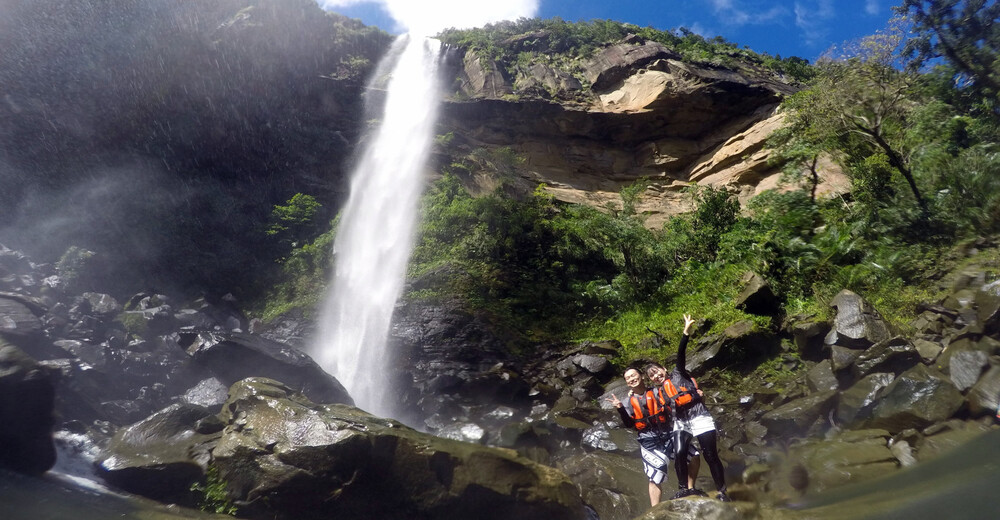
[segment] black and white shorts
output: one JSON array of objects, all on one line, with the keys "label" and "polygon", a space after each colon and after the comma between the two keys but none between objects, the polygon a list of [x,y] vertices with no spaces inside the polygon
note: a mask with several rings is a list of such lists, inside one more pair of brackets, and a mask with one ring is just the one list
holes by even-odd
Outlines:
[{"label": "black and white shorts", "polygon": [[669,464],[669,458],[663,446],[654,448],[646,448],[640,444],[640,455],[643,461],[644,471],[650,482],[659,485],[664,481]]}]

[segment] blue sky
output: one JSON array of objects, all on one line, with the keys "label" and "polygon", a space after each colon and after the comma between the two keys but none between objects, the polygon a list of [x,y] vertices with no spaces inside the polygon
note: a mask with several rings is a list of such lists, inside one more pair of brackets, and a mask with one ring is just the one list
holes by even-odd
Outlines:
[{"label": "blue sky", "polygon": [[[317,0],[324,7],[395,33],[405,32],[407,26],[416,24],[458,26],[478,26],[488,21],[519,16],[558,17],[570,21],[608,19],[666,30],[684,26],[708,38],[718,35],[759,52],[802,57],[813,61],[832,45],[871,34],[884,27],[892,15],[891,8],[898,0],[502,0],[323,0]],[[412,22],[401,22],[396,19],[408,19]]]}]

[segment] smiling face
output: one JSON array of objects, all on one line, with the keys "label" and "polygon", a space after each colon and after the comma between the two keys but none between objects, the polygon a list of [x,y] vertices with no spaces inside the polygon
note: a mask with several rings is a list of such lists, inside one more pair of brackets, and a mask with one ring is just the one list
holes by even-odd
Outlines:
[{"label": "smiling face", "polygon": [[624,374],[624,378],[627,385],[633,392],[644,389],[644,386],[642,381],[642,377],[639,371],[634,369],[628,369]]},{"label": "smiling face", "polygon": [[661,385],[665,382],[666,378],[666,372],[665,368],[661,367],[654,366],[647,369],[647,375],[653,384],[657,385]]}]

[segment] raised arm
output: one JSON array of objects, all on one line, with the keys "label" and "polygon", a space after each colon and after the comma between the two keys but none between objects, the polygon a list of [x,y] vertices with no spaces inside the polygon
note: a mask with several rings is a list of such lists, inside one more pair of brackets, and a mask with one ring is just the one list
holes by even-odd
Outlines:
[{"label": "raised arm", "polygon": [[686,368],[686,350],[689,339],[695,321],[690,314],[684,314],[684,326],[682,338],[679,343],[677,357],[677,368],[681,375],[686,378],[690,378]]}]

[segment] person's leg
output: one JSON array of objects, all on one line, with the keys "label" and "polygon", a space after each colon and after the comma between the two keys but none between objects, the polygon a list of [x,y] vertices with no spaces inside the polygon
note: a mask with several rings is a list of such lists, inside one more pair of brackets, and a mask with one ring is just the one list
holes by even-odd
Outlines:
[{"label": "person's leg", "polygon": [[662,491],[659,484],[649,481],[649,494],[651,506],[656,506],[660,501]]},{"label": "person's leg", "polygon": [[693,456],[687,465],[688,471],[688,486],[691,490],[696,488],[696,482],[700,467],[701,461],[701,456]]},{"label": "person's leg", "polygon": [[708,465],[714,481],[720,494],[720,498],[727,500],[724,470],[717,449],[717,435],[715,429],[704,433],[697,436],[698,442],[706,462]]}]

